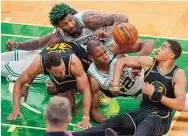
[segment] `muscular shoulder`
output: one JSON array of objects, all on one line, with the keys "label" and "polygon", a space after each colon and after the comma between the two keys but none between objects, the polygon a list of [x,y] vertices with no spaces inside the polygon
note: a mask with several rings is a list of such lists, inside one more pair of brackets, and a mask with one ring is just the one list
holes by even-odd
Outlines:
[{"label": "muscular shoulder", "polygon": [[96,30],[100,28],[100,27],[111,26],[113,23],[113,17],[115,17],[111,14],[105,14],[93,11],[91,12],[89,12],[85,14],[84,18],[84,22],[88,28],[93,29],[91,30]]},{"label": "muscular shoulder", "polygon": [[184,84],[186,84],[186,75],[184,70],[180,69],[178,69],[174,74],[174,82],[176,83],[180,82]]},{"label": "muscular shoulder", "polygon": [[74,54],[73,53],[71,58],[70,62],[71,60],[70,65],[71,73],[76,76],[82,74],[84,72],[82,64],[79,58]]},{"label": "muscular shoulder", "polygon": [[73,53],[72,52],[71,61],[71,66],[79,65],[79,63],[81,63],[79,58]]}]

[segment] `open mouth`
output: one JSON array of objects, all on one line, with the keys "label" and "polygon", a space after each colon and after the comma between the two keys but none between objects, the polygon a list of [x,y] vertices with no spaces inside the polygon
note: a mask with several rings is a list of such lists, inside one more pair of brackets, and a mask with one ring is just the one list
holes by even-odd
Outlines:
[{"label": "open mouth", "polygon": [[69,31],[74,32],[78,29],[75,27],[73,28]]}]

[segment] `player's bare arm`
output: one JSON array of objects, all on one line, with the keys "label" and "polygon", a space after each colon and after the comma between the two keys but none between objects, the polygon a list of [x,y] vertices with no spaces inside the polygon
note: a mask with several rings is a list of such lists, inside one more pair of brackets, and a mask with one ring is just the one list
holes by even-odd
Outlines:
[{"label": "player's bare arm", "polygon": [[24,97],[24,102],[26,103],[28,95],[28,91],[31,85],[34,80],[34,77],[31,81],[25,84],[24,85],[22,89],[22,96],[20,97]]},{"label": "player's bare arm", "polygon": [[186,95],[185,89],[186,85],[186,79],[185,72],[182,70],[180,69],[176,71],[173,82],[174,88],[174,90],[175,98],[169,98],[165,96],[162,96],[162,98],[160,102],[166,106],[170,108],[175,110],[182,111],[184,107],[185,103]]},{"label": "player's bare arm", "polygon": [[42,71],[40,63],[40,56],[37,56],[37,57],[29,67],[25,70],[24,70],[20,76],[16,81],[15,86],[14,84],[13,95],[13,108],[12,112],[8,117],[7,119],[9,120],[13,120],[13,119],[15,120],[18,115],[21,115],[20,110],[20,102],[22,91],[22,87],[23,89],[24,84],[29,82],[38,75],[42,73]]},{"label": "player's bare arm", "polygon": [[84,129],[90,128],[88,127],[91,127],[91,124],[89,122],[90,118],[89,114],[90,112],[91,100],[91,94],[88,78],[84,70],[81,62],[78,57],[74,54],[72,54],[71,67],[71,75],[72,73],[75,77],[80,90],[82,91],[83,97],[83,120],[77,125],[81,125]]},{"label": "player's bare arm", "polygon": [[131,45],[132,48],[130,50],[131,53],[137,52],[141,52],[139,54],[139,56],[149,56],[150,52],[151,54],[156,44],[154,40],[137,40],[137,41],[132,47]]},{"label": "player's bare arm", "polygon": [[48,46],[49,46],[56,43],[63,42],[63,40],[59,32],[60,31],[56,31],[56,33],[55,34],[51,33],[49,33],[42,37],[38,39],[27,40],[23,42],[17,42],[10,40],[9,39],[6,43],[6,49],[9,51],[14,50],[12,49],[16,48],[20,50],[34,50]]},{"label": "player's bare arm", "polygon": [[101,123],[105,121],[106,119],[98,110],[99,104],[99,100],[100,96],[99,95],[100,87],[98,83],[92,76],[88,75],[89,81],[91,88],[91,94],[92,98],[91,103],[91,116],[92,120],[98,123]]},{"label": "player's bare arm", "polygon": [[125,16],[120,14],[105,14],[96,12],[92,11],[94,12],[90,12],[86,13],[85,18],[84,16],[84,21],[87,27],[93,30],[97,30],[102,27],[113,26],[115,26],[121,23],[126,23],[130,20],[127,19],[129,18]]},{"label": "player's bare arm", "polygon": [[113,86],[111,91],[112,91],[113,94],[116,95],[118,94],[120,90],[119,90],[120,88],[119,87],[121,74],[123,70],[124,67],[141,68],[141,67],[146,71],[151,67],[154,62],[154,59],[152,57],[146,56],[134,56],[130,57],[125,57],[120,59],[116,62],[114,71],[113,80],[112,86]]},{"label": "player's bare arm", "polygon": [[126,45],[125,48],[121,46],[118,46],[115,42],[110,45],[109,48],[114,54],[118,55],[122,54],[131,53],[140,52],[139,55],[140,56],[147,56],[151,53],[152,53],[153,50],[156,44],[154,40],[137,40],[137,42],[129,48]]}]

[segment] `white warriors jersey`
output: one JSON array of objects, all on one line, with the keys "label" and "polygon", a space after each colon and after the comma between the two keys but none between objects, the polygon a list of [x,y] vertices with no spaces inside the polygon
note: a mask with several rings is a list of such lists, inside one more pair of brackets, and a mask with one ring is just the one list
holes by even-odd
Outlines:
[{"label": "white warriors jersey", "polygon": [[87,44],[93,37],[93,33],[94,31],[86,27],[85,23],[84,22],[84,17],[86,13],[91,12],[93,11],[83,11],[81,12],[80,12],[74,15],[74,17],[81,29],[81,35],[78,37],[74,38],[69,35],[61,29],[59,27],[58,29],[64,41],[67,42],[73,41],[79,43],[82,47],[86,49]]},{"label": "white warriors jersey", "polygon": [[[124,68],[123,72],[120,79],[120,94],[125,95],[133,95],[137,93],[141,88],[142,84],[144,80],[144,73],[143,69],[141,72],[141,76],[138,76],[134,78],[132,75],[132,68]],[[97,68],[94,62],[93,61],[88,70],[88,74],[90,74],[98,83],[103,90],[110,91],[111,86],[112,87],[111,83],[112,84],[114,70],[114,66],[115,62],[119,59],[117,56],[115,58],[114,55],[107,47],[105,47],[110,58],[111,60],[112,58],[111,62],[109,66],[109,74],[107,75],[103,73],[100,72]]]}]

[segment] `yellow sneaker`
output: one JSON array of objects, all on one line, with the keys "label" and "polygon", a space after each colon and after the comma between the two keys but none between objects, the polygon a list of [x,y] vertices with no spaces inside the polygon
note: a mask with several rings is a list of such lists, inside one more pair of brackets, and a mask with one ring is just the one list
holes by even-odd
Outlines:
[{"label": "yellow sneaker", "polygon": [[105,95],[105,94],[101,92],[100,95],[100,101],[99,99],[100,106],[105,106],[109,105],[110,101],[110,98]]}]

